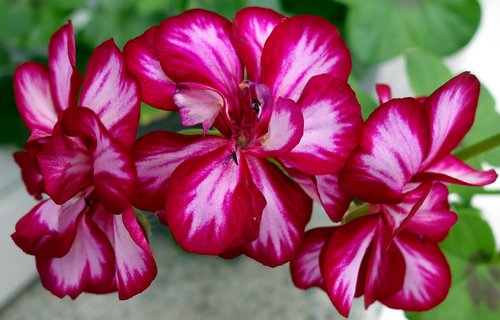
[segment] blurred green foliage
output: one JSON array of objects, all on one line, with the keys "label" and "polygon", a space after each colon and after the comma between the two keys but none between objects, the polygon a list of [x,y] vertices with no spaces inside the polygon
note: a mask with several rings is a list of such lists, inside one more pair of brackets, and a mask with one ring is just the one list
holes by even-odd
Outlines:
[{"label": "blurred green foliage", "polygon": [[459,319],[472,319],[491,320],[500,318],[500,253],[496,251],[495,242],[492,230],[486,221],[482,219],[477,209],[457,209],[459,219],[456,225],[452,228],[448,237],[441,245],[449,263],[452,273],[452,285],[445,301],[430,311],[417,313],[413,312],[406,312],[407,317],[412,320]]},{"label": "blurred green foliage", "polygon": [[348,44],[355,59],[362,64],[371,64],[378,63],[398,55],[408,49],[418,47],[422,48],[429,52],[442,56],[450,54],[463,47],[473,36],[479,24],[480,18],[480,6],[477,0],[382,0],[372,1],[350,0],[335,0],[348,6],[346,26]]}]

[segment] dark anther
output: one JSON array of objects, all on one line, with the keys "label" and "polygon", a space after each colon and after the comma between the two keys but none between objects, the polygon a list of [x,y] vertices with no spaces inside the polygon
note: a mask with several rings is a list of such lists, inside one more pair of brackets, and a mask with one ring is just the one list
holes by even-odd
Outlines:
[{"label": "dark anther", "polygon": [[92,203],[90,201],[87,197],[84,197],[84,200],[87,205],[87,206],[92,207]]},{"label": "dark anther", "polygon": [[226,157],[225,161],[223,162],[226,164],[228,164],[231,159],[235,162],[236,165],[238,165],[238,162],[236,152],[234,152],[232,153]]},{"label": "dark anther", "polygon": [[261,106],[260,102],[256,99],[254,99],[252,100],[252,104],[251,106],[253,111],[254,111],[259,115],[261,111]]}]

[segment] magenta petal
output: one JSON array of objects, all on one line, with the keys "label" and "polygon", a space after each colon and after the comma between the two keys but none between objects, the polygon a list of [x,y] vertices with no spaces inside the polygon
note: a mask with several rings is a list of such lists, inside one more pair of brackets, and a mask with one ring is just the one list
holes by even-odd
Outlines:
[{"label": "magenta petal", "polygon": [[[453,212],[449,210],[448,195],[448,191],[444,185],[440,183],[434,183],[431,188],[427,193],[423,188],[419,188],[405,195],[401,203],[396,205],[385,205],[381,206],[387,225],[394,231],[398,229],[404,221],[402,230],[416,234],[425,236],[437,242],[444,240],[450,229],[457,222],[457,215]],[[422,197],[426,197],[409,219],[408,218],[415,205],[420,201]]]},{"label": "magenta petal", "polygon": [[376,84],[376,91],[379,101],[380,104],[382,104],[392,99],[391,90],[390,86],[386,84]]},{"label": "magenta petal", "polygon": [[194,82],[207,85],[223,93],[226,98],[237,97],[238,85],[243,81],[243,72],[242,65],[230,40],[231,23],[226,19],[215,13],[200,9],[193,9],[174,17],[169,18],[162,22],[155,35],[155,46],[162,68],[170,78],[176,82]]},{"label": "magenta petal", "polygon": [[335,222],[339,222],[343,217],[347,210],[352,200],[352,197],[341,190],[340,190],[338,182],[338,175],[334,174],[328,175],[321,175],[315,176],[317,189],[319,194],[321,203],[331,220]]},{"label": "magenta petal", "polygon": [[194,83],[183,83],[179,85],[173,97],[175,103],[179,109],[182,124],[185,126],[193,126],[201,123],[205,134],[212,126],[221,110],[223,110],[226,106],[226,100],[221,94],[221,93],[207,86]]},{"label": "magenta petal", "polygon": [[113,136],[118,141],[128,150],[132,145],[136,135],[139,119],[140,106],[139,89],[136,80],[129,74],[125,68],[124,59],[121,53],[112,40],[108,40],[95,49],[87,65],[87,71],[84,78],[81,97],[81,105],[94,111],[104,126]]},{"label": "magenta petal", "polygon": [[83,142],[78,138],[65,136],[62,132],[58,124],[54,129],[54,133],[49,143],[38,155],[38,161],[45,186],[45,190],[55,203],[59,204],[63,204],[84,189],[92,184],[92,162],[93,164],[92,156]]},{"label": "magenta petal", "polygon": [[286,17],[270,9],[258,7],[247,7],[237,12],[232,22],[232,38],[235,49],[243,61],[247,74],[249,80],[259,82],[261,75],[260,64],[261,62],[262,50],[267,39],[274,28]]},{"label": "magenta petal", "polygon": [[338,31],[334,25],[322,18],[314,16],[303,15],[286,19],[273,30],[265,43],[262,54],[262,82],[270,87],[275,102],[279,98],[286,98],[297,101],[303,89],[310,78],[316,75],[327,73],[340,79],[346,81],[351,69],[351,60],[349,52],[341,38]]},{"label": "magenta petal", "polygon": [[58,30],[52,37],[49,46],[50,87],[55,106],[57,110],[63,110],[69,107],[76,106],[77,102],[79,87],[82,81],[81,76],[76,68],[76,53],[73,29],[71,21]]},{"label": "magenta petal", "polygon": [[436,243],[411,234],[402,234],[395,239],[396,243],[403,255],[405,260],[406,268],[404,284],[401,290],[395,295],[381,301],[386,305],[392,308],[410,311],[423,311],[431,309],[443,301],[449,290],[451,283],[451,275],[449,267],[445,257],[438,247]]},{"label": "magenta petal", "polygon": [[378,220],[378,230],[373,241],[373,245],[368,262],[364,293],[365,308],[367,308],[375,301],[392,296],[402,288],[405,275],[405,261],[402,254],[394,244],[390,243],[391,239],[391,233],[386,230],[381,219]]},{"label": "magenta petal", "polygon": [[49,70],[44,66],[34,62],[27,62],[18,67],[14,74],[14,91],[16,104],[20,114],[25,124],[30,131],[37,129],[46,132],[49,136],[57,120],[57,113],[52,98],[50,89]]},{"label": "magenta petal", "polygon": [[274,267],[288,262],[296,253],[299,247],[307,222],[309,221],[312,210],[312,200],[303,192],[301,188],[292,181],[279,169],[268,161],[248,156],[247,159],[252,178],[257,187],[265,198],[267,203],[262,213],[262,218],[258,238],[245,247],[245,254],[262,263],[268,266]]},{"label": "magenta petal", "polygon": [[328,174],[338,172],[345,162],[347,157],[357,144],[362,125],[361,109],[354,93],[346,83],[327,74],[313,77],[306,85],[298,103],[301,108],[304,120],[304,133],[299,143],[281,159],[287,167],[294,167],[309,174]]},{"label": "magenta petal", "polygon": [[365,124],[361,136],[359,146],[350,156],[340,174],[340,185],[342,190],[358,198],[371,203],[397,203],[402,199],[404,187],[418,171],[426,153],[428,122],[424,109],[416,100],[409,98],[403,99],[394,99],[382,105],[372,113]]},{"label": "magenta petal", "polygon": [[93,173],[93,182],[98,198],[107,209],[115,213],[121,212],[129,206],[129,198],[133,194],[136,180],[136,170],[131,157],[105,128],[92,110],[82,107],[68,108],[63,114],[62,119],[63,130],[67,135],[80,137],[84,140],[91,153]]},{"label": "magenta petal", "polygon": [[185,135],[164,131],[155,131],[144,136],[137,140],[132,151],[138,175],[138,181],[134,197],[132,203],[138,208],[151,211],[156,211],[164,208],[165,194],[167,189],[170,176],[180,163],[195,156],[201,156],[214,150],[222,147],[228,143],[226,139],[213,136]]},{"label": "magenta petal", "polygon": [[42,195],[41,195],[44,191],[43,178],[41,175],[35,162],[35,158],[31,156],[25,152],[15,152],[13,155],[15,161],[21,169],[21,175],[24,183],[29,194],[33,196],[38,200],[42,200]]},{"label": "magenta petal", "polygon": [[302,114],[297,104],[291,100],[287,99],[279,99],[273,109],[269,122],[267,134],[260,138],[261,145],[246,148],[247,151],[260,157],[267,157],[269,158],[279,156],[285,154],[295,147],[300,140],[303,134],[304,122]]},{"label": "magenta petal", "polygon": [[468,72],[464,72],[450,80],[437,90],[425,101],[424,105],[429,115],[431,133],[429,151],[423,167],[442,157],[450,153],[462,140],[471,127],[473,123],[479,97],[480,88],[480,84],[477,78]]},{"label": "magenta petal", "polygon": [[127,68],[133,75],[137,77],[141,90],[141,99],[146,103],[154,107],[167,110],[176,111],[177,109],[173,102],[172,97],[176,89],[175,84],[165,73],[161,67],[159,59],[154,47],[154,36],[158,27],[154,26],[141,35],[127,42],[123,50],[124,55]]},{"label": "magenta petal", "polygon": [[456,223],[458,218],[456,214],[449,210],[448,193],[446,186],[440,183],[434,183],[431,190],[423,203],[410,221],[405,224],[404,230],[416,234],[425,236],[437,242],[444,240],[452,226]]},{"label": "magenta petal", "polygon": [[417,177],[424,179],[429,178],[437,179],[445,182],[459,184],[463,185],[482,186],[490,184],[497,180],[498,175],[493,169],[485,171],[479,171],[469,166],[456,157],[449,155],[444,157],[440,160],[434,163]]},{"label": "magenta petal", "polygon": [[85,202],[81,197],[60,206],[50,200],[46,200],[40,203],[18,221],[16,225],[16,231],[12,234],[12,238],[17,245],[25,252],[29,254],[46,258],[61,257],[67,253],[74,240],[78,218],[86,206]]},{"label": "magenta petal", "polygon": [[375,233],[378,220],[377,216],[365,216],[357,219],[337,229],[327,244],[321,263],[322,272],[325,283],[325,288],[334,306],[343,317],[348,317],[354,296],[356,292],[357,281],[363,259],[371,243]]},{"label": "magenta petal", "polygon": [[128,299],[142,292],[149,286],[156,276],[157,272],[157,267],[145,234],[135,216],[132,207],[128,207],[122,214],[116,215],[110,212],[106,211],[104,207],[98,206],[93,213],[93,218],[107,235],[114,249],[116,273],[116,282],[119,299],[123,300]]},{"label": "magenta petal", "polygon": [[287,168],[286,171],[301,187],[313,200],[320,202],[328,215],[333,222],[338,222],[342,219],[348,208],[352,200],[352,196],[349,195],[340,190],[338,182],[338,175],[334,174],[326,175],[308,175],[298,170]]},{"label": "magenta petal", "polygon": [[[239,151],[236,155],[237,165],[233,159],[230,153],[223,147],[202,156],[192,157],[186,160],[176,168],[170,179],[165,201],[166,220],[174,238],[185,250],[196,253],[217,255],[242,244],[243,240],[250,241],[257,237],[262,211],[265,206],[264,198],[252,181],[245,159]],[[165,217],[160,218],[165,222]]]},{"label": "magenta petal", "polygon": [[324,282],[320,267],[320,255],[327,242],[336,229],[336,227],[324,227],[310,230],[305,233],[298,252],[294,258],[290,261],[290,269],[293,282],[295,286],[301,289],[308,289],[312,287],[316,287],[323,288]]},{"label": "magenta petal", "polygon": [[115,261],[112,247],[105,235],[91,219],[89,215],[85,214],[78,224],[75,238],[71,247],[67,254],[60,258],[45,259],[38,256],[36,260],[37,267],[41,280],[43,286],[57,296],[62,298],[67,295],[74,299],[82,292],[89,292],[100,293],[109,292],[114,276]]}]

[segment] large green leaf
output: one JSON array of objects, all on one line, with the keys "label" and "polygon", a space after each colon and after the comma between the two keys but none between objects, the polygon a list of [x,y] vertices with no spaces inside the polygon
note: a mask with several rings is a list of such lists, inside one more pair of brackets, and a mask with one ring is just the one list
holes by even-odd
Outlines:
[{"label": "large green leaf", "polygon": [[447,319],[461,320],[476,319],[487,320],[500,319],[500,272],[499,253],[495,251],[495,244],[492,231],[488,224],[472,209],[459,210],[459,221],[452,229],[448,238],[440,245],[447,257],[452,273],[452,285],[445,301],[435,308],[427,312],[416,313],[412,312],[406,312],[407,317],[412,320],[424,320]]},{"label": "large green leaf", "polygon": [[447,55],[456,51],[461,48],[470,40],[478,26],[480,19],[480,7],[477,0],[380,0],[376,1],[341,1],[350,6],[347,16],[347,33],[349,46],[355,58],[364,64],[371,64],[383,61],[398,55],[410,48],[419,47],[439,55]]},{"label": "large green leaf", "polygon": [[301,14],[309,14],[323,17],[327,19],[336,25],[340,29],[342,29],[345,21],[347,11],[347,7],[345,5],[328,0],[316,0],[312,6],[310,2],[301,0],[281,0],[282,5],[284,10],[288,13],[296,15]]},{"label": "large green leaf", "polygon": [[406,64],[406,68],[412,90],[416,96],[427,96],[451,78],[452,76],[451,72],[439,57],[433,54],[426,52],[421,49],[413,49],[405,53]]}]

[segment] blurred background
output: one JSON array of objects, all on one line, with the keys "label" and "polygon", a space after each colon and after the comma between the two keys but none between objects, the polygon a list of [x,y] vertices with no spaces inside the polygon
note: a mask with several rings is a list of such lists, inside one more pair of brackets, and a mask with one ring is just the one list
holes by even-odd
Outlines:
[{"label": "blurred background", "polygon": [[[28,196],[20,179],[20,173],[11,156],[12,152],[21,148],[28,134],[17,112],[13,96],[13,72],[18,65],[26,61],[47,62],[47,48],[51,34],[71,18],[75,30],[78,68],[82,73],[94,47],[113,36],[120,49],[128,41],[168,17],[196,7],[210,9],[230,19],[244,6],[266,6],[287,15],[308,14],[323,16],[338,27],[353,55],[353,71],[349,82],[357,94],[365,117],[375,108],[374,84],[381,82],[391,85],[395,97],[428,95],[453,75],[468,70],[476,74],[483,85],[476,123],[462,145],[466,147],[500,132],[500,108],[494,101],[500,101],[500,0],[315,0],[140,0],[0,0],[0,305],[0,319],[124,319],[156,317],[170,319],[340,319],[325,294],[318,290],[300,291],[291,284],[287,265],[272,270],[244,257],[228,261],[219,258],[189,255],[177,247],[164,227],[155,225],[151,243],[159,268],[158,278],[146,292],[126,302],[119,302],[114,294],[103,296],[83,294],[75,301],[55,297],[41,287],[37,277],[33,258],[16,247],[10,238],[17,220],[36,203]],[[442,246],[452,267],[453,283],[449,296],[443,304],[430,312],[415,314],[389,310],[377,304],[364,312],[361,301],[356,301],[350,319],[500,319],[500,258],[495,238],[500,239],[500,183],[491,187],[471,189],[454,187],[452,199],[460,221]],[[142,105],[140,135],[155,129],[177,130],[181,127],[177,116]],[[467,161],[475,167],[500,167],[500,147]],[[329,224],[326,216],[317,205],[311,226]]]}]

